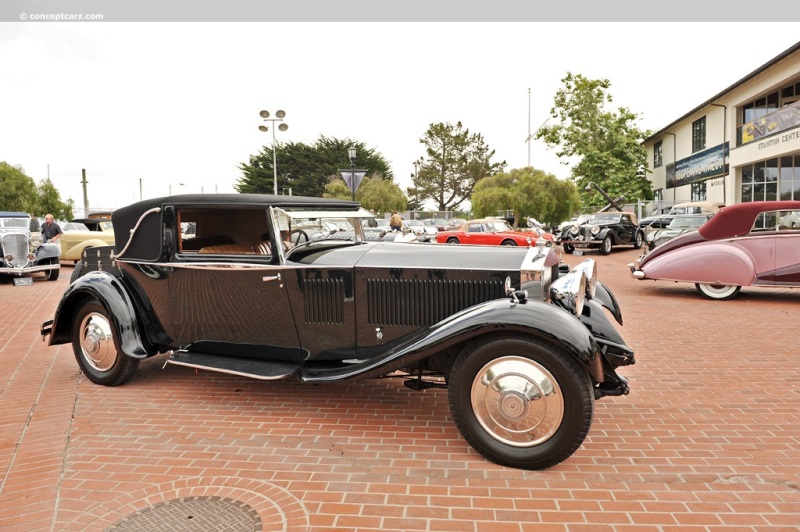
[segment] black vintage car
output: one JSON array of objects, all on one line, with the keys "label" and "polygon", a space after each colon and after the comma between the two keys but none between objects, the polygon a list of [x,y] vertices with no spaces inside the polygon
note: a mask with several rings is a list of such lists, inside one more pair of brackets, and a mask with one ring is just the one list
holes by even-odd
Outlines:
[{"label": "black vintage car", "polygon": [[[82,373],[98,385],[117,386],[131,379],[141,359],[168,352],[167,363],[267,380],[293,378],[310,384],[389,376],[402,378],[412,390],[446,386],[453,419],[468,442],[491,461],[515,467],[541,470],[565,460],[581,445],[591,425],[595,398],[629,393],[627,382],[615,369],[634,362],[634,356],[608,318],[622,322],[619,306],[611,292],[595,278],[594,260],[588,259],[568,273],[561,272],[553,247],[505,248],[366,241],[361,220],[373,215],[351,201],[283,196],[245,195],[185,195],[143,201],[113,212],[116,246],[88,250],[79,264],[80,272],[66,290],[52,320],[42,323],[41,332],[53,344],[71,343]],[[308,234],[306,227],[331,227]],[[195,234],[185,235],[180,231],[191,225]]]},{"label": "black vintage car", "polygon": [[609,254],[616,245],[630,245],[637,249],[641,248],[644,242],[644,233],[637,223],[635,214],[627,212],[599,212],[593,214],[579,225],[575,224],[563,227],[555,242],[561,245],[565,253],[572,254],[577,249],[598,249],[604,255]]}]

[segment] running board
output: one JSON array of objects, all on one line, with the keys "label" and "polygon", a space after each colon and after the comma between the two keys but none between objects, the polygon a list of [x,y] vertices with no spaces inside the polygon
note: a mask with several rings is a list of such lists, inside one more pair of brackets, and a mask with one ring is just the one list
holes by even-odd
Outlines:
[{"label": "running board", "polygon": [[294,375],[300,369],[301,365],[296,363],[237,358],[231,357],[181,351],[171,353],[166,363],[247,377],[262,380],[276,380]]}]

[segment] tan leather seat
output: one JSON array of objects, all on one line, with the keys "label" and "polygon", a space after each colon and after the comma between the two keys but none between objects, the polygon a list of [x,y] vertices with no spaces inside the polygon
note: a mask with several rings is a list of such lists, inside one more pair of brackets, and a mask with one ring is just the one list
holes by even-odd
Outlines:
[{"label": "tan leather seat", "polygon": [[221,244],[217,245],[207,246],[200,249],[198,253],[217,254],[255,254],[256,252],[250,247],[238,244]]},{"label": "tan leather seat", "polygon": [[271,255],[271,243],[267,240],[261,240],[263,241],[256,242],[253,246],[255,253],[261,255]]}]

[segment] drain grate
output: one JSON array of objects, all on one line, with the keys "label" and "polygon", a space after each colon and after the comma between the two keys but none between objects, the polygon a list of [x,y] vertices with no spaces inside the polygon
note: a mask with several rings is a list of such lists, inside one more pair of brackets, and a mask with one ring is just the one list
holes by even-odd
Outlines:
[{"label": "drain grate", "polygon": [[144,531],[151,532],[158,531],[181,532],[207,531],[258,532],[262,530],[262,523],[257,511],[240,501],[219,497],[202,497],[188,497],[162,502],[135,512],[107,529],[106,532],[133,532]]}]

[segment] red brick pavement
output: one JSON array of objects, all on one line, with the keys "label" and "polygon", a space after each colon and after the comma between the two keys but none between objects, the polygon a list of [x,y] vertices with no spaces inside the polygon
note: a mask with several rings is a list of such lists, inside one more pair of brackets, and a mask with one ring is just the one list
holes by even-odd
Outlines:
[{"label": "red brick pavement", "polygon": [[[132,382],[117,388],[97,387],[81,376],[68,345],[49,348],[37,336],[40,323],[51,316],[69,279],[69,266],[56,283],[38,279],[25,288],[0,279],[0,530],[103,530],[136,511],[182,497],[219,496],[243,502],[257,511],[265,530],[598,531],[695,531],[800,530],[800,354],[797,340],[799,291],[745,288],[733,302],[703,300],[690,285],[633,281],[625,267],[638,253],[620,249],[609,256],[597,256],[601,279],[613,289],[623,309],[625,339],[637,352],[637,365],[621,370],[631,381],[631,395],[598,401],[594,424],[584,445],[567,462],[544,472],[530,472],[497,466],[479,457],[460,436],[448,414],[446,390],[409,391],[398,381],[380,380],[353,384],[309,386],[294,382],[267,383],[173,366],[162,369],[163,355],[144,362]],[[564,255],[573,265],[582,258]]]}]

